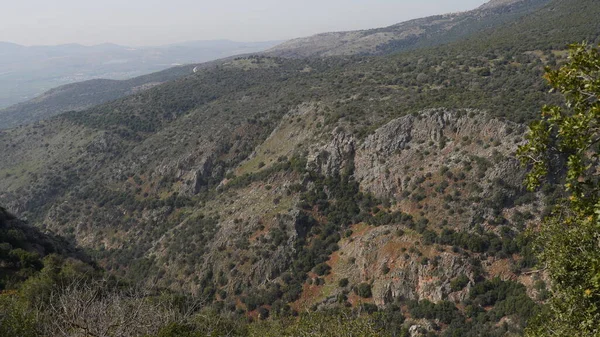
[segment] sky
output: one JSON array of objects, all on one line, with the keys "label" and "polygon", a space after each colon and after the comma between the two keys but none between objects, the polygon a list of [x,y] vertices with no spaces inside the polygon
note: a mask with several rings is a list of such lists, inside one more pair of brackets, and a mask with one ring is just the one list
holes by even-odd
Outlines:
[{"label": "sky", "polygon": [[70,43],[78,43],[86,45],[109,43],[132,46],[160,45],[187,41],[227,39],[238,41],[264,41],[281,40],[312,35],[317,33],[382,27],[419,17],[468,10],[483,4],[486,0],[296,0],[79,0],[2,0],[0,15],[0,41],[10,42],[26,45],[52,45]]}]

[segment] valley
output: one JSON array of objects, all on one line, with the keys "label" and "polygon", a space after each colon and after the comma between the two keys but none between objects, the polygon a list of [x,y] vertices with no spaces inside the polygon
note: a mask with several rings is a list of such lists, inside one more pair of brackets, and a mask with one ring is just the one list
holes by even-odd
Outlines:
[{"label": "valley", "polygon": [[[600,42],[599,4],[591,0],[495,0],[473,11],[417,20],[370,31],[334,33],[286,42],[266,52],[177,67],[126,81],[95,80],[58,88],[37,99],[0,112],[0,205],[36,228],[60,237],[82,250],[81,260],[128,284],[134,284],[201,301],[203,317],[221,316],[232,336],[299,336],[307,329],[322,329],[319,336],[342,336],[345,328],[360,336],[519,336],[548,299],[552,279],[538,263],[536,243],[531,234],[564,196],[562,170],[551,171],[544,188],[532,192],[525,188],[528,170],[518,159],[519,148],[528,143],[527,125],[538,118],[543,105],[565,106],[565,101],[544,79],[547,66],[553,70],[567,62],[568,44],[581,41]],[[190,328],[188,336],[209,336],[208,330]],[[181,327],[209,326],[202,321],[181,321]],[[184,336],[176,326],[159,336]],[[354,320],[333,319],[339,312]],[[565,160],[557,155],[553,162],[557,166]],[[238,321],[250,322],[248,327],[233,324]]]}]

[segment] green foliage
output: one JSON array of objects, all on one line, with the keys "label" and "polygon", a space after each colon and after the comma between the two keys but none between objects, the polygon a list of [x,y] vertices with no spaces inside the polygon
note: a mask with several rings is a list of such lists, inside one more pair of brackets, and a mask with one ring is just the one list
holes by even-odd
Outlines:
[{"label": "green foliage", "polygon": [[[442,323],[448,325],[441,335],[446,336],[505,336],[509,329],[498,324],[503,317],[510,317],[514,324],[510,329],[517,334],[530,317],[538,312],[538,305],[527,296],[525,288],[522,284],[510,281],[502,281],[498,279],[494,279],[476,283],[472,289],[468,299],[461,304],[465,307],[464,314],[451,302],[445,301],[434,303],[426,300],[420,301],[408,301],[408,308],[411,316],[415,318],[437,319]],[[491,307],[491,311],[485,309]]]},{"label": "green foliage", "polygon": [[550,275],[552,297],[547,308],[529,329],[529,336],[563,335],[600,336],[600,251],[597,246],[600,235],[600,179],[597,173],[600,156],[600,51],[583,44],[571,45],[569,62],[556,70],[548,69],[546,77],[554,89],[562,93],[566,101],[565,106],[548,105],[543,108],[541,120],[532,123],[527,137],[528,143],[518,150],[523,163],[532,165],[526,184],[531,189],[538,187],[546,177],[565,180],[564,189],[569,198],[557,204],[553,214],[546,219],[537,234],[540,261]]},{"label": "green foliage", "polygon": [[40,335],[40,332],[36,315],[34,311],[27,307],[26,303],[20,300],[16,294],[0,294],[0,336],[36,337]]},{"label": "green foliage", "polygon": [[460,247],[466,250],[478,253],[486,253],[494,256],[505,257],[520,253],[521,257],[519,261],[519,268],[525,268],[534,266],[536,260],[531,251],[532,241],[523,234],[516,234],[511,231],[506,232],[501,237],[492,232],[473,233],[464,231],[458,232],[452,229],[443,229],[438,236],[435,232],[429,231],[424,232],[423,237],[426,244],[435,243]]},{"label": "green foliage", "polygon": [[16,219],[15,218],[12,214],[11,214],[4,208],[0,206],[0,225],[5,225],[7,221]]},{"label": "green foliage", "polygon": [[246,320],[223,317],[213,311],[207,310],[202,310],[191,318],[180,322],[172,322],[162,327],[155,337],[197,337],[220,336],[249,336],[248,331],[248,325]]},{"label": "green foliage", "polygon": [[449,324],[455,320],[460,320],[464,319],[458,310],[452,302],[444,301],[436,304],[426,300],[422,301],[409,301],[408,306],[411,316],[417,318],[437,319],[445,324]]},{"label": "green foliage", "polygon": [[321,263],[314,268],[314,271],[317,275],[322,276],[328,274],[331,269],[331,267],[325,263]]},{"label": "green foliage", "polygon": [[[185,65],[171,68],[161,71],[125,80],[96,79],[64,85],[53,89],[38,99],[31,100],[5,108],[2,113],[0,128],[11,128],[21,125],[29,124],[44,119],[46,120],[58,114],[68,111],[80,110],[114,100],[129,95],[138,89],[158,83],[170,81],[183,77],[190,74],[195,65]],[[58,84],[54,79],[47,84],[34,91],[47,90],[48,86],[54,86]],[[149,70],[157,70],[152,66]]]},{"label": "green foliage", "polygon": [[[164,262],[184,270],[187,283],[203,260],[204,245],[191,249],[193,242],[178,238],[188,233],[175,233],[178,241],[171,248],[167,241],[168,261],[147,259],[148,252],[156,248],[158,240],[170,237],[170,231],[207,201],[249,184],[288,170],[285,162],[275,162],[273,158],[260,158],[266,165],[259,173],[232,178],[227,185],[218,187],[225,173],[232,170],[269,136],[285,114],[296,109],[300,103],[319,102],[314,117],[330,121],[314,136],[327,137],[333,127],[342,126],[347,133],[363,138],[391,119],[432,107],[462,108],[469,107],[487,110],[491,116],[520,121],[532,119],[531,112],[541,100],[553,102],[540,77],[543,65],[538,56],[514,52],[510,47],[497,47],[493,41],[468,43],[375,58],[352,57],[348,58],[296,59],[262,58],[271,68],[242,69],[229,65],[212,66],[187,77],[84,111],[59,116],[38,128],[30,127],[15,130],[15,136],[28,140],[26,144],[12,141],[13,136],[0,136],[0,146],[10,157],[2,163],[12,174],[24,167],[41,167],[31,174],[19,174],[28,188],[11,187],[7,192],[21,195],[29,219],[41,224],[53,209],[63,214],[60,223],[51,223],[52,228],[74,237],[92,234],[103,238],[89,243],[111,271],[137,279],[163,272],[164,282],[175,284],[180,279],[160,266]],[[336,247],[331,242],[344,226],[363,221],[373,225],[404,224],[410,227],[412,220],[406,213],[379,211],[374,217],[369,213],[376,204],[356,188],[356,182],[339,177],[330,182],[317,184],[314,194],[317,198],[306,202],[307,207],[316,207],[329,223],[318,224],[327,237],[325,248],[312,237],[303,238],[305,246],[318,253],[301,261],[303,273],[321,263],[325,252]],[[199,152],[204,157],[217,158],[205,175],[189,182],[190,173],[198,170]],[[290,159],[291,170],[301,174],[307,169],[305,155]],[[52,145],[43,153],[50,155],[27,162],[31,149],[39,149],[47,143]],[[492,76],[482,77],[475,72],[482,68],[489,68]],[[296,149],[302,154],[311,143],[307,140]],[[325,187],[341,191],[329,198]],[[297,293],[302,280],[299,275],[293,291]],[[498,200],[510,200],[506,193],[498,196]],[[187,195],[175,195],[187,186]],[[147,158],[139,164],[131,158]],[[198,234],[203,240],[211,236]],[[471,246],[481,249],[476,241]],[[28,155],[17,155],[21,150]]]},{"label": "green foliage", "polygon": [[459,291],[463,289],[469,283],[469,279],[466,275],[462,274],[461,275],[451,281],[450,286],[452,291]]},{"label": "green foliage", "polygon": [[[357,223],[367,218],[370,210],[377,202],[372,196],[360,192],[358,183],[348,174],[344,174],[331,177],[320,177],[314,174],[313,179],[315,184],[314,188],[303,196],[303,205],[306,209],[316,206],[319,211],[327,217],[327,221],[336,227],[343,226],[347,226],[353,223]],[[330,192],[325,194],[326,189]]]},{"label": "green foliage", "polygon": [[[304,210],[296,225],[296,229],[299,233],[299,237],[295,244],[294,262],[291,267],[290,277],[286,281],[286,286],[282,298],[286,303],[297,299],[301,293],[302,285],[306,279],[308,272],[312,270],[318,275],[326,275],[331,268],[325,263],[329,258],[331,254],[339,249],[338,243],[349,225],[367,220],[371,217],[369,212],[377,202],[372,196],[360,192],[358,184],[350,175],[347,174],[325,177],[310,171],[309,178],[315,186],[301,195],[301,205]],[[309,212],[316,211],[328,220],[324,223],[319,223]],[[302,160],[292,158],[291,165],[296,166],[292,163]]]},{"label": "green foliage", "polygon": [[482,310],[486,307],[493,306],[493,309],[487,313],[488,319],[495,321],[505,316],[516,315],[515,318],[519,319],[524,324],[528,319],[538,311],[537,304],[527,295],[525,286],[519,283],[511,281],[503,281],[498,278],[494,278],[477,284],[471,288],[470,295],[470,304],[478,307]]},{"label": "green foliage", "polygon": [[295,157],[288,161],[279,162],[271,166],[256,173],[247,173],[241,176],[232,178],[227,184],[225,188],[228,189],[239,188],[247,186],[253,182],[257,181],[261,181],[271,176],[275,173],[285,171],[299,171],[298,158],[297,160]]},{"label": "green foliage", "polygon": [[[190,284],[201,291],[215,307],[231,313],[241,310],[228,297],[238,296],[249,310],[268,310],[271,318],[294,313],[286,304],[298,299],[311,269],[321,275],[328,273],[327,261],[343,236],[354,239],[348,225],[363,222],[373,225],[402,225],[422,235],[422,243],[455,246],[454,253],[504,258],[518,254],[517,271],[535,264],[529,240],[499,220],[493,232],[473,227],[460,231],[445,226],[434,232],[425,217],[433,205],[427,205],[417,218],[401,212],[389,212],[382,202],[361,191],[350,170],[328,178],[307,171],[306,154],[286,160],[264,157],[265,168],[256,173],[229,178],[228,184],[219,186],[225,172],[233,170],[271,133],[285,115],[303,103],[318,102],[314,118],[325,121],[316,136],[327,140],[332,127],[343,127],[346,132],[361,139],[391,119],[432,107],[462,108],[468,107],[488,110],[491,116],[520,122],[530,120],[539,102],[559,103],[558,95],[550,94],[540,77],[544,65],[559,62],[565,36],[575,40],[597,35],[597,4],[590,0],[556,1],[530,23],[530,17],[507,27],[456,44],[383,57],[357,57],[298,60],[294,59],[261,58],[261,62],[273,63],[273,68],[244,69],[221,65],[135,95],[81,112],[69,113],[47,122],[46,128],[25,127],[0,136],[0,144],[10,159],[3,160],[7,181],[21,175],[31,186],[8,189],[3,195],[23,194],[24,207],[32,220],[41,223],[56,212],[62,217],[51,227],[78,235],[93,235],[99,239],[90,243],[112,272],[140,280],[158,275],[161,283],[176,288]],[[293,238],[283,228],[270,228],[265,240],[259,238],[256,252],[245,232],[233,245],[224,245],[210,252],[220,222],[232,208],[207,209],[207,202],[230,193],[234,205],[237,189],[259,181],[278,190],[278,176],[298,178],[287,192],[301,199],[302,212],[294,225],[298,236],[285,264],[273,269],[273,277],[282,279],[264,286],[242,279],[256,262]],[[19,288],[23,298],[47,300],[48,289],[84,267],[66,262],[56,263],[40,258],[52,252],[52,243],[37,253],[22,244],[30,239],[27,232],[13,228],[0,232],[0,258],[4,267],[0,272],[0,289]],[[464,313],[473,320],[451,319],[448,335],[467,336],[482,334],[496,336],[509,331],[495,324],[502,315],[518,314],[527,317],[532,305],[520,290],[501,283],[485,286],[471,301]],[[483,202],[498,214],[506,207],[534,202],[534,194],[515,200],[512,196],[520,194],[495,179],[493,195]],[[593,250],[595,231],[574,230],[558,264],[579,253],[578,247]],[[15,174],[25,167],[36,167],[40,163],[21,161],[52,139],[61,144],[45,152],[65,154],[52,157],[34,174]],[[189,173],[198,171],[199,157],[216,159],[204,176],[189,180]],[[439,310],[435,304],[429,316],[454,317],[456,311],[446,303]],[[495,165],[494,160],[475,158],[479,174]],[[183,328],[174,325],[166,334],[196,333],[187,322]],[[561,16],[581,18],[558,30],[554,27]],[[584,289],[574,289],[582,294],[596,294],[593,276]],[[431,188],[442,194],[454,185],[443,182]],[[575,297],[584,314],[592,299]],[[451,282],[452,289],[464,289],[462,276]],[[515,217],[522,225],[533,216],[516,213]],[[415,200],[426,198],[428,191],[422,190],[412,195]],[[296,149],[298,154],[310,148],[309,139]],[[481,281],[481,265],[477,265],[473,281]],[[576,178],[587,198],[592,190]],[[244,219],[235,219],[236,228],[246,228]],[[568,6],[587,7],[580,15]],[[443,138],[438,146],[445,148],[452,140]],[[552,231],[567,232],[558,222]],[[13,136],[28,141],[23,144],[10,140]],[[398,322],[400,310],[389,314]],[[490,302],[497,308],[490,309],[480,304]],[[434,265],[436,260],[422,259],[423,263]],[[587,278],[592,274],[582,273],[576,277]],[[364,306],[366,312],[374,311],[373,306]],[[462,139],[463,145],[477,139]],[[585,266],[570,264],[578,271]],[[547,240],[549,248],[558,241]],[[541,56],[531,48],[541,48]],[[405,227],[396,231],[402,237]]]},{"label": "green foliage", "polygon": [[52,295],[59,288],[74,281],[98,276],[102,274],[94,265],[81,261],[88,260],[60,238],[45,234],[17,219],[0,206],[0,336],[42,336],[47,324],[44,310],[49,306]]},{"label": "green foliage", "polygon": [[[18,289],[23,283],[23,282],[37,276],[52,267],[54,261],[62,254],[63,261],[65,255],[69,255],[83,259],[85,259],[83,255],[78,253],[73,247],[62,239],[48,234],[43,234],[36,228],[30,226],[14,217],[4,209],[0,207],[0,291],[8,289]],[[72,262],[77,261],[73,258]]]},{"label": "green foliage", "polygon": [[370,298],[372,297],[372,293],[371,286],[369,283],[361,283],[354,287],[354,292],[359,296],[363,298]]},{"label": "green foliage", "polygon": [[377,327],[377,321],[370,317],[358,317],[348,314],[322,313],[312,313],[300,316],[298,319],[293,318],[291,319],[267,322],[258,324],[254,324],[249,327],[249,336],[281,337],[310,336],[337,337],[352,337],[389,336],[383,330]]},{"label": "green foliage", "polygon": [[196,327],[190,325],[184,324],[171,323],[162,328],[155,337],[203,337],[204,335],[196,329]]}]

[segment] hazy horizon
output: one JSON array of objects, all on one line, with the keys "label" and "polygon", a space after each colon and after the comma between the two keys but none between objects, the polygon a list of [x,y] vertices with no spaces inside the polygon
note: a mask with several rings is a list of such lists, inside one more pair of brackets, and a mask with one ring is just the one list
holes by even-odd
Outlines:
[{"label": "hazy horizon", "polygon": [[207,41],[227,40],[243,42],[275,41],[284,40],[326,32],[365,29],[381,27],[421,17],[473,9],[488,1],[484,0],[460,0],[452,2],[445,0],[423,0],[418,3],[408,0],[333,0],[325,1],[307,0],[303,2],[285,2],[273,0],[257,0],[252,2],[237,0],[215,2],[209,1],[174,0],[167,3],[157,0],[132,0],[125,2],[113,0],[91,3],[72,0],[59,0],[52,2],[36,0],[6,3],[0,14],[0,41],[28,46],[39,45],[81,44],[87,46],[108,43],[134,47],[163,45],[202,40]]},{"label": "hazy horizon", "polygon": [[24,47],[56,47],[74,45],[78,45],[86,47],[90,47],[106,45],[112,45],[121,47],[144,48],[148,48],[165,47],[183,45],[190,43],[202,42],[211,43],[223,42],[257,44],[278,42],[276,43],[287,41],[285,40],[277,40],[245,41],[241,41],[229,39],[220,39],[209,39],[189,40],[165,43],[166,44],[142,45],[137,45],[137,46],[122,44],[111,42],[104,42],[89,44],[77,42],[72,42],[53,44],[34,44],[28,45],[5,40],[0,40],[0,43],[12,44]]}]

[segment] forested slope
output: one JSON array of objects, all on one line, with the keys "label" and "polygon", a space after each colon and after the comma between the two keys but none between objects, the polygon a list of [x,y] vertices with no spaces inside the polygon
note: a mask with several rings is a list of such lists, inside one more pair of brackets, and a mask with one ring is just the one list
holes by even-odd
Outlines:
[{"label": "forested slope", "polygon": [[[424,329],[432,334],[474,336],[518,334],[546,295],[544,274],[536,271],[530,240],[522,233],[547,213],[559,193],[552,185],[537,193],[527,192],[521,184],[525,173],[513,154],[524,141],[524,123],[534,118],[544,103],[563,103],[544,83],[543,68],[564,62],[566,42],[597,38],[595,15],[600,12],[600,6],[588,0],[555,1],[534,14],[471,39],[438,47],[379,57],[354,56],[313,59],[291,59],[259,56],[238,58],[124,98],[80,112],[72,112],[0,134],[0,201],[18,214],[65,235],[91,251],[108,272],[142,283],[151,279],[164,288],[204,296],[211,307],[222,314],[249,318],[284,317],[308,310],[326,311],[346,308],[389,315],[383,324],[388,332]],[[538,27],[567,26],[574,19],[573,29],[559,34],[537,34]],[[540,37],[533,42],[523,38],[529,34]],[[587,9],[580,16],[569,8]]]}]

